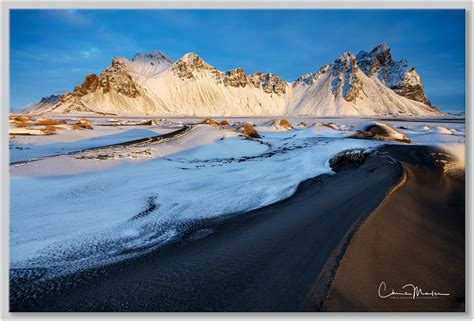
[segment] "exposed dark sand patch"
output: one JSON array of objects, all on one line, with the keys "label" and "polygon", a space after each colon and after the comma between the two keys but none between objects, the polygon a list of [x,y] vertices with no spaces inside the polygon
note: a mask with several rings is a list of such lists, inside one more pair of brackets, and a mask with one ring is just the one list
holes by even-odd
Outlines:
[{"label": "exposed dark sand patch", "polygon": [[152,196],[147,199],[146,207],[145,209],[134,216],[133,216],[131,220],[134,220],[139,219],[145,217],[149,215],[153,212],[158,209],[159,206],[160,205],[156,203],[156,196]]},{"label": "exposed dark sand patch", "polygon": [[[465,311],[465,189],[464,176],[446,176],[440,167],[414,149],[391,146],[391,154],[404,161],[403,165],[406,172],[406,180],[403,186],[392,193],[375,211],[360,228],[351,242],[342,261],[323,307],[324,311],[446,311],[450,312]],[[415,299],[397,296],[386,298],[379,298],[378,291],[381,282],[385,282],[387,289],[382,284],[381,295],[384,296],[393,289],[397,292],[404,292],[401,287],[407,284],[413,284],[426,293],[433,291],[451,294],[447,296],[419,296]],[[412,294],[413,288],[409,286],[404,289]]]}]

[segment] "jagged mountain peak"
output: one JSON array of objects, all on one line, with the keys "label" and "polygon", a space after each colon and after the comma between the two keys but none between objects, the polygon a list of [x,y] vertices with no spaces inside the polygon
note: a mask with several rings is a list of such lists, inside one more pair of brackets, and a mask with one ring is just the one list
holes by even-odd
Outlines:
[{"label": "jagged mountain peak", "polygon": [[114,57],[111,62],[111,66],[114,66],[125,65],[125,64],[130,62],[131,61],[126,58],[117,56],[118,57]]},{"label": "jagged mountain peak", "polygon": [[160,50],[156,50],[142,55],[139,53],[135,54],[131,61],[136,62],[143,62],[150,63],[152,64],[157,62],[159,63],[166,62],[170,64],[174,62],[174,60]]},{"label": "jagged mountain peak", "polygon": [[171,70],[178,76],[183,79],[191,79],[195,78],[195,73],[202,71],[212,71],[213,73],[217,73],[216,68],[208,64],[194,52],[189,52],[182,57],[171,65]]},{"label": "jagged mountain peak", "polygon": [[205,69],[214,68],[214,67],[208,64],[198,55],[194,52],[188,52],[180,58],[177,62],[178,63],[179,62],[184,63],[190,66],[201,69]]},{"label": "jagged mountain peak", "polygon": [[355,55],[350,52],[343,52],[335,61],[335,62],[340,61],[352,61],[356,59]]},{"label": "jagged mountain peak", "polygon": [[375,53],[378,54],[388,52],[391,50],[386,42],[383,43],[378,43],[371,51],[371,53]]},{"label": "jagged mountain peak", "polygon": [[344,52],[343,54],[334,61],[332,65],[330,65],[330,69],[337,72],[351,70],[349,69],[357,68],[356,60],[356,56],[349,52]]},{"label": "jagged mountain peak", "polygon": [[359,66],[368,76],[372,76],[374,74],[382,67],[389,67],[394,63],[393,59],[391,55],[390,49],[386,43],[376,45],[370,52],[362,51],[358,53],[357,58],[357,62]]},{"label": "jagged mountain peak", "polygon": [[155,77],[170,67],[174,60],[160,51],[152,51],[152,52],[142,55],[138,53],[130,60],[123,57],[114,57],[112,60],[111,65],[107,67],[104,71],[110,74],[117,73],[126,73],[138,79],[145,79]]},{"label": "jagged mountain peak", "polygon": [[362,58],[370,55],[370,56],[374,57],[379,55],[390,54],[390,48],[387,43],[378,43],[373,49],[368,52],[364,50],[361,50],[356,56],[358,60]]},{"label": "jagged mountain peak", "polygon": [[390,49],[387,44],[379,44],[369,52],[361,51],[357,56],[357,64],[364,73],[370,77],[375,76],[383,83],[398,94],[412,100],[418,101],[431,106],[430,102],[426,96],[424,90],[423,85],[419,76],[414,67],[408,65],[407,60],[394,61],[391,54]]}]

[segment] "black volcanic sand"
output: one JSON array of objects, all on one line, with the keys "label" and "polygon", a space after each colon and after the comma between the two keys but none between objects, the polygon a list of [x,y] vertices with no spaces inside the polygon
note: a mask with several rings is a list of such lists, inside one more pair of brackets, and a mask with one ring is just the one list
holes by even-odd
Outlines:
[{"label": "black volcanic sand", "polygon": [[[32,282],[27,279],[11,278],[10,298],[11,304],[10,311],[241,311],[320,311],[339,263],[354,233],[366,217],[377,208],[391,188],[399,182],[404,172],[402,165],[393,157],[401,157],[407,162],[416,154],[424,155],[427,164],[433,160],[428,155],[433,152],[432,148],[409,146],[387,146],[369,156],[363,164],[356,168],[339,172],[333,175],[323,175],[303,182],[292,197],[266,207],[228,218],[197,222],[182,239],[174,245],[116,264],[52,280]],[[447,248],[464,248],[464,242],[452,243],[447,239],[440,243]],[[423,257],[423,261],[411,261],[423,271],[427,258]],[[357,283],[359,276],[344,276]],[[425,229],[414,223],[413,228]],[[417,247],[420,243],[413,242],[412,247]],[[431,260],[441,260],[433,256]],[[430,238],[439,238],[434,234]],[[401,256],[405,253],[394,253]]]},{"label": "black volcanic sand", "polygon": [[[354,236],[343,258],[323,307],[324,311],[352,312],[357,311],[421,311],[430,312],[443,311],[448,312],[465,311],[465,188],[464,175],[445,175],[441,169],[422,153],[415,149],[391,146],[389,152],[402,161],[406,174],[403,186],[392,193],[368,218]],[[447,296],[419,296],[414,299],[396,296],[380,299],[378,290],[381,282],[385,282],[386,288],[382,287],[381,295],[385,296],[393,289],[397,292],[403,292],[402,287],[408,283],[417,286],[425,293],[433,291],[450,294]],[[409,286],[404,289],[413,294],[413,287]]]}]

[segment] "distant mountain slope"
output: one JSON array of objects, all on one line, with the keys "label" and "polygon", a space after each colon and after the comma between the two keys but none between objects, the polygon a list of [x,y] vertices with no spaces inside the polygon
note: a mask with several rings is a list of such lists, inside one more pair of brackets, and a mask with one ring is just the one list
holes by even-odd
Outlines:
[{"label": "distant mountain slope", "polygon": [[30,113],[103,113],[126,114],[148,114],[168,116],[265,116],[296,115],[337,116],[355,115],[364,116],[435,115],[439,112],[429,104],[429,100],[425,97],[421,81],[415,70],[406,66],[403,62],[393,63],[388,47],[379,45],[369,53],[360,52],[357,57],[350,53],[345,53],[331,64],[323,66],[317,73],[304,75],[291,84],[270,73],[245,74],[242,68],[226,71],[220,71],[192,52],[175,61],[159,51],[143,55],[137,54],[130,60],[118,57],[113,59],[111,65],[98,75],[92,74],[86,76],[82,84],[74,88],[73,92],[64,94],[58,99],[44,102],[29,109]]}]

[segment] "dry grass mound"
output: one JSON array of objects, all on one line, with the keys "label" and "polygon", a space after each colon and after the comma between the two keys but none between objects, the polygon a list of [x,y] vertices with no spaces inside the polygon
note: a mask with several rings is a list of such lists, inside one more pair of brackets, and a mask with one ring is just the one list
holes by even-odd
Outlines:
[{"label": "dry grass mound", "polygon": [[278,126],[286,129],[291,129],[294,127],[285,119],[281,119],[280,121],[279,119]]},{"label": "dry grass mound", "polygon": [[255,138],[259,138],[261,137],[255,129],[251,124],[247,124],[241,128],[240,131],[242,134],[248,137]]},{"label": "dry grass mound", "polygon": [[91,121],[87,119],[83,118],[79,119],[76,123],[73,124],[73,129],[77,130],[81,130],[86,129],[92,130],[94,128],[90,125],[91,123]]},{"label": "dry grass mound", "polygon": [[230,124],[228,120],[222,120],[220,123],[221,126],[229,126]]},{"label": "dry grass mound", "polygon": [[52,125],[48,125],[44,127],[40,130],[42,131],[46,134],[44,135],[52,135],[56,134],[58,130],[62,130],[65,128],[61,127]]},{"label": "dry grass mound", "polygon": [[212,119],[205,119],[207,120],[203,121],[203,124],[205,124],[216,127],[220,127],[220,124],[214,120]]},{"label": "dry grass mound", "polygon": [[13,122],[26,122],[34,120],[33,118],[29,116],[19,115],[11,115],[10,117],[9,115],[9,120]]},{"label": "dry grass mound", "polygon": [[64,120],[57,120],[44,118],[42,119],[38,119],[35,125],[46,125],[44,126],[53,125],[59,125],[66,124],[66,121]]},{"label": "dry grass mound", "polygon": [[86,124],[90,125],[92,123],[89,119],[83,118],[82,118],[77,121],[83,123],[81,124]]},{"label": "dry grass mound", "polygon": [[32,126],[32,124],[25,121],[16,121],[15,123],[15,127],[20,128],[28,128]]}]

